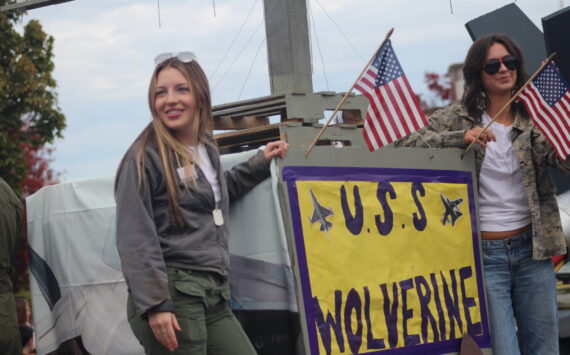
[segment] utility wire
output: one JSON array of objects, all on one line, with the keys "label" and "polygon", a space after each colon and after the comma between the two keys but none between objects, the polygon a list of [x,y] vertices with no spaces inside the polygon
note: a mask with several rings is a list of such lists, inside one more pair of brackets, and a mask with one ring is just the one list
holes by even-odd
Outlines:
[{"label": "utility wire", "polygon": [[228,74],[232,67],[242,54],[243,53],[254,36],[259,30],[259,29],[263,23],[263,21],[261,21],[258,25],[256,29],[254,30],[242,49],[234,59],[226,71],[222,76],[218,82],[213,86],[212,90],[216,89],[216,88],[223,80],[227,74]]},{"label": "utility wire", "polygon": [[[453,13],[453,9],[452,0],[449,0],[450,5],[450,9],[452,15]],[[515,1],[516,3],[516,0]]]},{"label": "utility wire", "polygon": [[[223,80],[227,74],[228,74],[232,67],[247,47],[256,33],[258,32],[260,27],[264,24],[264,17],[258,24],[257,28],[254,31],[251,35],[242,49],[234,59],[220,80],[212,87],[212,91],[217,88],[217,87]],[[271,12],[277,3],[275,0],[267,10],[266,8],[266,12],[269,13]]]},{"label": "utility wire", "polygon": [[364,62],[368,61],[360,54],[360,53],[351,42],[342,29],[338,23],[330,16],[326,10],[320,3],[318,0],[314,0],[316,1],[318,5],[325,14],[333,23],[337,28],[346,41],[349,45],[356,53],[362,60]]},{"label": "utility wire", "polygon": [[216,13],[215,0],[211,0],[213,1],[213,7],[214,17],[216,17]]},{"label": "utility wire", "polygon": [[259,45],[257,50],[250,67],[244,82],[242,86],[239,94],[237,100],[238,101],[240,100],[244,89],[247,82],[249,78],[252,71],[252,69],[256,61],[256,59],[262,47],[265,43],[266,42],[266,38],[264,38]]},{"label": "utility wire", "polygon": [[157,0],[158,10],[158,16],[159,28],[161,28],[161,24],[160,9],[160,0]]},{"label": "utility wire", "polygon": [[321,60],[324,76],[325,81],[327,89],[328,90],[330,90],[329,87],[324,61],[321,50],[318,36],[315,23],[310,0],[308,1],[309,7],[308,5],[309,12],[309,16],[313,25],[313,30],[315,34],[316,44],[317,42],[317,47]]},{"label": "utility wire", "polygon": [[210,81],[212,81],[217,72],[221,65],[223,63],[231,49],[235,43],[237,39],[251,15],[258,0],[255,0],[247,15],[240,28],[234,37],[230,45],[227,49],[225,53],[222,58],[217,65],[214,71],[210,76]]}]

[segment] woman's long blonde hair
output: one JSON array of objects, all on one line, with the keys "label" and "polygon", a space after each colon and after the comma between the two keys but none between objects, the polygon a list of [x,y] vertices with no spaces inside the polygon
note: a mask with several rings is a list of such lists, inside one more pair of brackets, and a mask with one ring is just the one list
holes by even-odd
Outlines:
[{"label": "woman's long blonde hair", "polygon": [[[211,99],[208,82],[205,74],[198,63],[194,60],[185,64],[176,58],[171,58],[157,65],[152,75],[148,93],[148,101],[153,120],[141,133],[130,147],[135,147],[135,158],[137,169],[137,185],[140,189],[146,182],[144,175],[145,166],[144,159],[144,151],[149,143],[153,145],[160,155],[166,182],[170,208],[175,222],[179,226],[185,225],[178,203],[178,190],[175,169],[181,166],[190,178],[194,182],[196,160],[189,152],[188,148],[175,139],[171,131],[160,119],[155,109],[155,98],[157,77],[164,68],[171,67],[181,72],[188,82],[191,92],[194,96],[196,104],[196,116],[192,124],[192,136],[198,137],[198,140],[215,148],[215,144],[211,137],[212,118]],[[124,156],[119,166],[119,174],[126,158]],[[119,175],[117,175],[115,183],[116,190]]]}]

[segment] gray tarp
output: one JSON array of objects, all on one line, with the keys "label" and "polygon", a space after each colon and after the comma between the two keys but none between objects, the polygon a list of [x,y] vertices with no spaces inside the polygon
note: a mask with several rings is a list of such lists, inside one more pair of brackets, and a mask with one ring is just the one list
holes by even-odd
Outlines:
[{"label": "gray tarp", "polygon": [[[55,350],[64,341],[80,335],[87,350],[93,354],[143,354],[142,349],[132,334],[126,319],[126,289],[115,244],[115,204],[113,190],[113,176],[94,179],[75,181],[46,187],[27,198],[28,237],[31,249],[31,289],[38,350],[39,355]],[[230,250],[232,254],[232,307],[245,310],[280,310],[297,311],[291,266],[276,192],[277,178],[276,168],[272,163],[272,177],[259,184],[254,190],[231,206],[230,225]],[[250,157],[254,151],[222,156],[222,164],[226,169]]]}]

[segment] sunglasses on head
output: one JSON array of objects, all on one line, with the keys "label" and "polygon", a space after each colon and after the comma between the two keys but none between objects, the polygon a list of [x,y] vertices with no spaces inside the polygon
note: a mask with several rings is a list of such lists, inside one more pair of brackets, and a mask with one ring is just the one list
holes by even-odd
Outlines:
[{"label": "sunglasses on head", "polygon": [[514,70],[518,69],[519,61],[515,56],[509,55],[499,59],[491,59],[485,62],[483,69],[487,74],[492,75],[497,73],[500,69],[502,62],[508,70]]},{"label": "sunglasses on head", "polygon": [[156,66],[157,66],[169,59],[174,58],[175,58],[184,63],[189,63],[198,59],[197,58],[196,55],[192,52],[186,51],[184,52],[169,52],[160,54],[154,58],[155,67]]}]

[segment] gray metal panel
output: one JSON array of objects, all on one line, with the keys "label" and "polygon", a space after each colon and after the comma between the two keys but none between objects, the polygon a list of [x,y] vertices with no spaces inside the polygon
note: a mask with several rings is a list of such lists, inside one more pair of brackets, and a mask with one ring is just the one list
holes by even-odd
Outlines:
[{"label": "gray metal panel", "polygon": [[494,33],[503,33],[513,38],[522,49],[527,71],[531,73],[537,70],[541,63],[546,57],[546,52],[544,40],[541,32],[523,12],[516,4],[512,3],[503,7],[467,22],[465,25],[472,39],[475,40],[487,34]]},{"label": "gray metal panel", "polygon": [[0,11],[19,10],[29,10],[46,6],[58,4],[66,2],[73,1],[74,0],[17,0],[19,1],[14,1],[4,6],[0,7]]},{"label": "gray metal panel", "polygon": [[265,19],[269,70],[271,82],[271,91],[273,95],[296,92],[312,92],[312,73],[306,4],[306,0],[264,0]]},{"label": "gray metal panel", "polygon": [[[542,23],[547,52],[549,53],[558,52],[554,59],[558,68],[567,81],[570,80],[570,7],[565,8],[541,19]],[[549,171],[553,178],[557,187],[558,193],[562,193],[570,189],[570,183],[566,175],[550,167]]]},{"label": "gray metal panel", "polygon": [[558,68],[567,81],[570,80],[570,6],[543,18],[542,19],[542,23],[547,52],[550,54],[554,52],[558,52],[554,59]]},{"label": "gray metal panel", "polygon": [[[459,157],[464,150],[458,149],[433,149],[385,147],[375,152],[369,152],[362,138],[362,128],[329,127],[322,136],[321,140],[348,140],[352,143],[350,147],[337,148],[330,146],[315,146],[308,158],[303,155],[310,143],[320,128],[295,125],[289,125],[281,128],[290,145],[288,154],[284,160],[278,160],[279,170],[286,166],[323,166],[346,167],[380,167],[421,169],[432,170],[436,169],[466,171],[471,172],[476,202],[478,198],[474,156],[471,151],[463,160]],[[307,325],[304,319],[304,305],[300,291],[301,287],[299,271],[296,262],[297,258],[291,218],[289,196],[286,184],[281,182],[279,186],[279,193],[282,213],[296,281],[299,311],[301,316],[301,328],[304,338],[308,339]],[[484,355],[492,355],[492,348],[481,349]],[[305,354],[310,354],[308,340],[305,344]],[[478,207],[476,203],[476,219],[478,225]],[[482,260],[479,254],[481,265]]]}]

